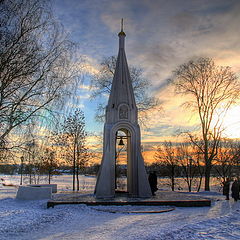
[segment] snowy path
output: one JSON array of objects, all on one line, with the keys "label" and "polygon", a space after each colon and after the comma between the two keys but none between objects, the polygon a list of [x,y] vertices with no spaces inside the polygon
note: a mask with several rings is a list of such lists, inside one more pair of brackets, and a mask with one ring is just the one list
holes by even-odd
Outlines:
[{"label": "snowy path", "polygon": [[[207,196],[220,201],[215,201],[211,207],[195,208],[176,208],[174,211],[160,214],[137,214],[115,213],[100,212],[84,205],[63,205],[57,206],[53,209],[46,209],[46,201],[18,201],[14,199],[16,193],[16,189],[12,187],[4,187],[0,185],[0,240],[27,240],[31,239],[54,240],[68,239],[74,240],[78,239],[89,240],[97,239],[102,240],[120,240],[124,239],[129,240],[136,239],[151,240],[156,239],[171,240],[210,239],[225,240],[240,239],[240,202],[235,203],[231,200],[226,202],[220,193],[213,192]],[[63,176],[58,183],[60,188],[65,189],[70,184],[71,176]],[[14,176],[10,179],[4,178],[11,183],[16,184],[20,181]],[[206,193],[202,192],[200,196],[206,196]],[[169,194],[170,198],[174,197],[171,192]],[[85,178],[89,181],[93,179],[91,178]],[[90,186],[94,185],[90,182]]]},{"label": "snowy path", "polygon": [[[78,239],[89,240],[98,239],[102,240],[111,239],[130,239],[162,239],[166,240],[171,239],[223,239],[227,240],[236,239],[240,239],[240,202],[226,201],[222,200],[214,202],[212,207],[192,208],[177,208],[172,212],[157,214],[131,214],[99,212],[90,207],[83,205],[57,206],[53,209],[46,209],[46,201],[18,201],[12,198],[4,198],[0,200],[0,240],[10,239],[14,240],[33,239],[51,240],[56,239],[60,240],[63,239],[71,240]],[[221,195],[219,198],[223,199]]]}]

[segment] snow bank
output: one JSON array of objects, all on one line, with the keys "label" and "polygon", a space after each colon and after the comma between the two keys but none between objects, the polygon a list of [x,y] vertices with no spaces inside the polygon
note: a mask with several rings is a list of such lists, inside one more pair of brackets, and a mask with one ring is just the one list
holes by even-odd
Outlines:
[{"label": "snow bank", "polygon": [[[46,209],[46,201],[20,201],[13,198],[4,198],[0,200],[0,239],[10,239],[14,240],[33,239],[43,239],[47,240],[54,239],[112,239],[162,239],[166,240],[171,239],[235,239],[240,239],[240,203],[238,202],[219,200],[214,202],[212,207],[194,208],[177,208],[172,212],[157,214],[133,214],[100,212],[92,207],[88,207],[84,205],[65,205],[57,206],[53,209]],[[210,195],[220,197],[218,193],[200,193],[203,195]],[[113,210],[117,208],[114,205]]]},{"label": "snow bank", "polygon": [[[47,210],[45,200],[31,201],[21,201],[15,199],[17,189],[13,187],[5,187],[0,184],[0,240],[13,240],[38,239],[47,240],[76,239],[121,240],[146,239],[151,240],[156,239],[171,240],[210,239],[233,240],[240,239],[240,202],[235,203],[232,199],[226,202],[220,192],[207,192],[193,193],[181,192],[180,197],[184,195],[188,197],[197,196],[207,197],[212,199],[213,203],[211,207],[192,208],[177,208],[173,211],[159,214],[134,214],[101,212],[94,208],[83,205],[61,205]],[[165,197],[177,197],[176,193],[160,192],[159,195],[164,194]],[[58,184],[62,186],[67,186],[70,182],[64,183],[58,178]],[[91,189],[93,182],[91,178],[86,180],[87,183]],[[71,178],[65,177],[62,181],[67,179]]]}]

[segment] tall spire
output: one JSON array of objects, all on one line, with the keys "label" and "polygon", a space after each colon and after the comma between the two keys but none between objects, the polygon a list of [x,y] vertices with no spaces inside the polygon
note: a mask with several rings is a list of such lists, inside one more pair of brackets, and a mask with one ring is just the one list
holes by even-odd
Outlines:
[{"label": "tall spire", "polygon": [[[119,39],[119,48],[115,71],[108,103],[107,112],[106,116],[107,122],[115,121],[119,118],[117,109],[119,109],[120,105],[124,104],[128,106],[129,111],[131,112],[129,120],[133,122],[137,122],[137,109],[133,90],[132,83],[129,71],[126,57],[124,44],[126,35],[123,30],[123,18],[121,21],[121,30],[119,34],[118,33]],[[112,110],[114,113],[113,115]]]},{"label": "tall spire", "polygon": [[123,17],[121,20],[121,30],[118,35],[120,38],[121,34],[122,36],[126,36],[126,35],[123,30]]}]

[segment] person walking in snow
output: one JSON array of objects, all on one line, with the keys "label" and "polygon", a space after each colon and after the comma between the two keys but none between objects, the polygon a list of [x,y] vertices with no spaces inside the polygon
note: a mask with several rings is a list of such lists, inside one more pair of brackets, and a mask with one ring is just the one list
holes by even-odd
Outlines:
[{"label": "person walking in snow", "polygon": [[155,192],[158,190],[157,185],[157,176],[155,171],[150,173],[148,178],[151,190],[153,196],[155,196]]},{"label": "person walking in snow", "polygon": [[235,200],[233,201],[237,201],[239,198],[239,190],[240,186],[239,185],[239,181],[236,180],[238,179],[235,179],[232,185],[231,189],[232,193],[232,198]]},{"label": "person walking in snow", "polygon": [[224,183],[223,181],[223,195],[227,196],[226,197],[226,200],[229,200],[230,184],[230,180],[228,177]]}]

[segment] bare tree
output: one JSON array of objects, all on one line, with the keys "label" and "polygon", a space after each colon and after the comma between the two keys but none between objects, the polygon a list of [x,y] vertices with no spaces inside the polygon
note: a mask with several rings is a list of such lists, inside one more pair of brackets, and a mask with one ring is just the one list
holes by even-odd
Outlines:
[{"label": "bare tree", "polygon": [[64,37],[63,29],[56,22],[52,16],[50,2],[47,0],[37,1],[39,0],[4,0],[0,2],[0,101],[0,140],[1,146],[3,146],[9,133],[32,117],[41,115],[41,110],[47,110],[49,105],[62,96],[66,91],[66,84],[76,75],[76,69],[73,69],[71,63],[74,45]]},{"label": "bare tree", "polygon": [[197,170],[198,176],[198,181],[197,192],[199,192],[201,188],[204,175],[204,167],[203,169],[204,164],[204,160],[202,152],[200,152],[198,146],[197,148],[195,144],[193,147],[194,157],[195,162],[197,166],[198,172]]},{"label": "bare tree", "polygon": [[[29,121],[29,123],[25,126],[24,130],[24,134],[22,136],[21,135],[23,144],[22,145],[19,152],[23,158],[24,162],[24,171],[28,176],[28,181],[30,185],[34,182],[36,183],[37,181],[35,177],[36,174],[35,174],[38,169],[36,166],[37,166],[38,158],[38,148],[39,146],[37,142],[36,137],[34,130],[35,126],[35,122],[33,121]],[[7,151],[12,152],[15,150],[13,149],[7,149]],[[27,176],[24,178],[27,179]]]},{"label": "bare tree", "polygon": [[[148,80],[143,77],[143,71],[141,68],[133,66],[129,66],[129,70],[135,96],[137,105],[139,112],[139,118],[141,123],[145,124],[147,119],[149,118],[149,115],[153,109],[160,110],[160,105],[159,101],[155,97],[151,97],[148,91],[150,84]],[[100,65],[101,65],[100,71],[92,77],[92,81],[91,83],[93,91],[91,97],[94,98],[101,97],[102,102],[99,103],[96,115],[96,119],[101,122],[104,121],[105,113],[105,109],[106,103],[102,97],[104,95],[109,95],[111,90],[112,81],[114,74],[116,66],[117,58],[116,56],[111,56],[103,59]]]},{"label": "bare tree", "polygon": [[[240,85],[236,75],[232,72],[230,67],[222,67],[216,66],[213,60],[208,58],[200,58],[195,60],[192,60],[178,67],[174,73],[174,77],[172,81],[176,88],[176,92],[185,95],[191,96],[191,101],[187,102],[188,106],[193,108],[192,109],[197,113],[199,117],[201,129],[201,139],[195,137],[191,134],[189,135],[191,140],[198,148],[204,157],[205,171],[205,190],[209,192],[210,175],[212,166],[212,162],[216,155],[220,140],[222,131],[222,121],[223,117],[227,112],[231,105],[239,98],[240,90]],[[203,140],[203,145],[199,144],[199,140]]]},{"label": "bare tree", "polygon": [[76,187],[76,178],[77,180],[77,190],[79,190],[79,178],[78,180],[79,169],[86,163],[87,155],[86,141],[85,120],[84,114],[80,109],[76,109],[74,113],[69,115],[65,120],[62,126],[62,130],[59,135],[60,137],[60,142],[62,146],[62,148],[65,147],[65,156],[68,162],[70,162],[72,166],[73,180],[73,191],[75,191]]},{"label": "bare tree", "polygon": [[78,146],[77,154],[76,171],[77,188],[77,191],[81,190],[80,189],[80,185],[79,176],[81,172],[85,169],[87,163],[89,162],[92,155],[89,149],[85,145]]},{"label": "bare tree", "polygon": [[177,156],[179,160],[179,164],[181,167],[183,174],[182,174],[184,179],[187,184],[189,192],[191,192],[194,181],[195,180],[196,180],[198,172],[197,163],[193,157],[195,154],[191,145],[192,144],[190,144],[186,142],[182,142],[177,148]]},{"label": "bare tree", "polygon": [[240,146],[238,142],[228,141],[230,140],[225,140],[220,142],[218,153],[215,159],[216,163],[216,164],[215,168],[218,174],[221,179],[222,184],[223,183],[227,181],[227,178],[232,178],[234,175],[234,169],[236,166],[236,160],[239,160],[240,156]]},{"label": "bare tree", "polygon": [[161,146],[158,146],[158,147],[155,153],[154,158],[157,162],[159,162],[165,166],[167,166],[166,167],[168,173],[168,177],[170,178],[171,184],[171,188],[173,192],[175,189],[175,183],[176,169],[178,165],[179,160],[178,159],[176,149],[173,144],[173,143],[169,141],[170,142],[163,142],[165,143]]},{"label": "bare tree", "polygon": [[42,157],[41,168],[41,172],[43,173],[47,173],[48,175],[48,183],[51,184],[51,180],[52,176],[58,167],[58,162],[56,158],[56,154],[53,148],[47,147],[44,152],[43,156]]}]

